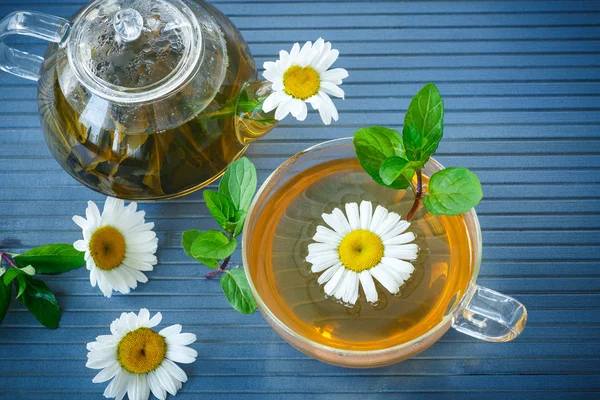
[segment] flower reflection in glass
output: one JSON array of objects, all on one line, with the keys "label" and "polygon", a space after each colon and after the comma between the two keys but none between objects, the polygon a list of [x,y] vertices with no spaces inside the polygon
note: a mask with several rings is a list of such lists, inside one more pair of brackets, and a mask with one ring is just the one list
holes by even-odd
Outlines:
[{"label": "flower reflection in glass", "polygon": [[321,273],[317,283],[325,284],[324,289],[327,295],[332,296],[346,304],[354,305],[359,297],[359,286],[363,289],[367,302],[377,303],[378,295],[373,278],[377,280],[386,290],[393,294],[397,293],[406,280],[412,275],[414,268],[410,262],[417,258],[418,246],[413,243],[415,237],[412,232],[406,232],[411,223],[401,219],[400,215],[381,206],[377,206],[374,212],[372,202],[362,201],[360,206],[356,203],[345,203],[345,213],[336,207],[331,214],[323,214],[322,218],[329,227],[319,225],[313,239],[317,242],[309,244],[306,261],[312,265],[311,269],[312,273]]}]

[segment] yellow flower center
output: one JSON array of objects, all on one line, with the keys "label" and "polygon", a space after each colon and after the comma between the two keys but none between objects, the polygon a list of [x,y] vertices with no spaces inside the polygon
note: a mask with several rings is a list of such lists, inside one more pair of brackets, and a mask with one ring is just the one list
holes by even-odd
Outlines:
[{"label": "yellow flower center", "polygon": [[117,358],[123,368],[131,373],[140,374],[144,374],[154,370],[160,365],[166,356],[167,346],[165,338],[151,329],[143,327],[128,333],[120,340],[117,350]]},{"label": "yellow flower center", "polygon": [[94,232],[89,243],[89,248],[93,259],[97,267],[103,270],[112,270],[120,265],[125,257],[126,244],[125,239],[121,232],[112,226],[104,226]]},{"label": "yellow flower center", "polygon": [[285,93],[293,97],[301,100],[305,100],[317,94],[320,87],[320,75],[315,69],[309,66],[303,68],[297,65],[294,65],[287,69],[283,77],[284,89]]},{"label": "yellow flower center", "polygon": [[340,260],[345,267],[355,272],[360,272],[374,267],[379,264],[384,254],[384,247],[381,239],[374,233],[370,231],[362,229],[358,229],[351,232],[343,238],[338,248]]}]

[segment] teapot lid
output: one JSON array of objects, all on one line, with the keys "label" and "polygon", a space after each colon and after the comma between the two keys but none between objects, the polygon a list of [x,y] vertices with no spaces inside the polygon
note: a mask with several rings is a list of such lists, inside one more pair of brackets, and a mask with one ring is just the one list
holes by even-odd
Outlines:
[{"label": "teapot lid", "polygon": [[71,67],[77,78],[92,92],[109,100],[125,103],[145,102],[168,94],[179,88],[189,80],[195,70],[202,52],[202,32],[197,19],[191,9],[181,0],[97,0],[84,9],[74,22],[71,34],[67,44],[67,53]]}]

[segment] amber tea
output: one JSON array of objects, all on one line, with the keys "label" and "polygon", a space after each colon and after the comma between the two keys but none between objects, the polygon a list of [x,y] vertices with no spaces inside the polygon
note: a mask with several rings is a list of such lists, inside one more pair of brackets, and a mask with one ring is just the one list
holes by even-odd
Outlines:
[{"label": "amber tea", "polygon": [[396,295],[392,295],[375,280],[379,299],[375,304],[368,303],[362,290],[355,306],[348,306],[326,296],[323,287],[317,283],[318,274],[312,273],[305,259],[317,225],[322,224],[321,215],[336,208],[343,208],[344,204],[366,200],[405,216],[413,203],[414,196],[411,190],[397,191],[380,186],[367,175],[355,159],[343,159],[324,163],[308,169],[286,182],[268,201],[248,233],[248,264],[254,285],[264,303],[281,322],[303,337],[328,346],[349,350],[374,350],[387,348],[416,339],[436,326],[464,294],[473,273],[472,250],[464,216],[434,216],[422,207],[412,220],[409,230],[415,234],[419,250],[413,274]]}]

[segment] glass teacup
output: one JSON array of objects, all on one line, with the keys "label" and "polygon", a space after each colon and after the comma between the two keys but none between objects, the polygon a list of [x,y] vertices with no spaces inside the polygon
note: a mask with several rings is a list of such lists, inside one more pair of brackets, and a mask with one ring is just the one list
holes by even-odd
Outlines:
[{"label": "glass teacup", "polygon": [[[257,221],[277,191],[297,176],[311,168],[333,162],[356,158],[351,138],[343,138],[322,143],[296,154],[285,162],[270,175],[259,190],[248,212],[242,240],[243,261],[250,288],[264,317],[274,330],[291,345],[302,352],[318,360],[339,366],[359,368],[377,367],[392,364],[412,357],[428,348],[445,334],[451,327],[461,332],[479,339],[494,342],[510,341],[519,335],[526,323],[527,315],[525,307],[515,299],[477,285],[476,281],[481,263],[482,242],[480,228],[476,213],[473,209],[463,216],[469,242],[471,265],[466,266],[470,273],[470,279],[464,291],[457,292],[448,305],[438,323],[419,336],[409,341],[403,341],[381,349],[369,350],[344,349],[323,344],[301,334],[270,308],[255,284],[250,263],[249,239],[255,232]],[[430,159],[423,171],[427,177],[443,168],[437,161]],[[259,251],[269,251],[270,247],[266,246]],[[449,268],[460,268],[450,264]]]}]

